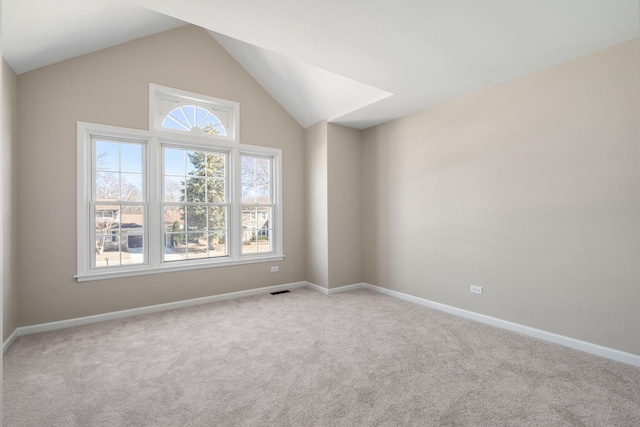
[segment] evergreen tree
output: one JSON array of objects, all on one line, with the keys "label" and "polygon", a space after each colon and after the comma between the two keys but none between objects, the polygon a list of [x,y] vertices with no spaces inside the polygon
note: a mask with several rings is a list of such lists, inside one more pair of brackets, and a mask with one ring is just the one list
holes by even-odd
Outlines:
[{"label": "evergreen tree", "polygon": [[[188,157],[194,169],[190,172],[186,184],[186,191],[182,198],[186,202],[225,202],[225,158],[223,154],[199,152],[189,152]],[[225,229],[224,207],[188,206],[183,216],[188,234],[187,239],[193,242],[206,238],[211,248],[222,237]],[[208,230],[209,236],[205,235]]]},{"label": "evergreen tree", "polygon": [[[183,238],[182,234],[172,234],[171,237],[172,246],[177,246],[182,244],[183,242]],[[181,231],[181,226],[179,221],[174,221],[172,225],[172,229],[171,231],[178,233]]]}]

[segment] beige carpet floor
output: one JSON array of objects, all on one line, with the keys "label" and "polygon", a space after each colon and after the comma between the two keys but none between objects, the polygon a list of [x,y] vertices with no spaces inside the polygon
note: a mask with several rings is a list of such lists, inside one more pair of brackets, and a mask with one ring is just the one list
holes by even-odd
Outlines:
[{"label": "beige carpet floor", "polygon": [[484,325],[363,289],[329,296],[301,287],[281,296],[263,295],[20,337],[4,355],[4,426],[311,426],[640,426],[640,369]]}]

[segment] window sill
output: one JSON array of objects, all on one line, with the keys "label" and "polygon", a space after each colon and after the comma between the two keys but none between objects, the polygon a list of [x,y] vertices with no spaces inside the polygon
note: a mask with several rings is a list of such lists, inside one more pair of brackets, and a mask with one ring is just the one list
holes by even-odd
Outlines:
[{"label": "window sill", "polygon": [[187,264],[176,265],[175,263],[169,263],[158,266],[151,266],[147,265],[127,267],[126,269],[117,269],[101,270],[89,273],[79,274],[73,277],[79,282],[84,282],[109,279],[119,278],[184,271],[214,268],[239,265],[279,261],[284,259],[285,255],[278,255],[272,254],[268,256],[250,257],[226,261],[204,262],[195,262]]}]

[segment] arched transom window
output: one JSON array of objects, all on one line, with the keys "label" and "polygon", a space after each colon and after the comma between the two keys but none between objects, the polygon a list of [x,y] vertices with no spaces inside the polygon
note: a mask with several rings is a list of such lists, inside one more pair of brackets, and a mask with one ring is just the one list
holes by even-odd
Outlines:
[{"label": "arched transom window", "polygon": [[196,132],[210,135],[227,136],[227,131],[224,125],[215,113],[207,109],[197,105],[185,104],[174,108],[164,116],[161,126],[167,129],[189,132]]},{"label": "arched transom window", "polygon": [[149,129],[165,132],[189,134],[189,138],[194,137],[204,137],[203,142],[210,138],[210,140],[221,140],[239,144],[238,130],[239,116],[239,103],[232,101],[202,95],[161,86],[150,84],[150,125]]}]

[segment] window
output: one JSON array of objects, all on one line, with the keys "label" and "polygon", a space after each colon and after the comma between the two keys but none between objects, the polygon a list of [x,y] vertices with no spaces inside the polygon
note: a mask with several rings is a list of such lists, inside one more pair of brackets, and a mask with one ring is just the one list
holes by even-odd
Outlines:
[{"label": "window", "polygon": [[145,259],[144,244],[145,205],[144,176],[144,144],[130,141],[93,137],[91,141],[95,170],[92,178],[91,209],[95,218],[95,240],[91,242],[94,248],[91,263],[94,268],[135,264],[143,264]]},{"label": "window", "polygon": [[272,251],[270,236],[271,232],[269,219],[273,208],[273,203],[271,186],[272,166],[271,159],[267,157],[245,155],[241,156],[241,179],[243,212],[248,212],[250,216],[243,215],[243,254],[260,253]]},{"label": "window", "polygon": [[207,136],[221,140],[238,142],[239,107],[237,103],[216,98],[195,94],[152,84],[150,84],[150,123],[149,128],[169,132]]},{"label": "window", "polygon": [[76,277],[80,281],[171,271],[278,260],[282,259],[281,152],[276,149],[240,144],[238,138],[238,103],[150,85],[150,131],[144,131],[78,122],[78,273]]},{"label": "window", "polygon": [[227,213],[229,209],[226,171],[228,154],[209,151],[191,151],[181,148],[163,147],[164,169],[163,209],[164,221],[164,261],[221,257],[228,255],[227,244]]},{"label": "window", "polygon": [[169,113],[165,115],[162,121],[162,128],[191,132],[195,131],[205,134],[227,136],[226,128],[215,114],[215,112],[196,105],[186,104],[188,105],[180,105],[172,109]]}]

